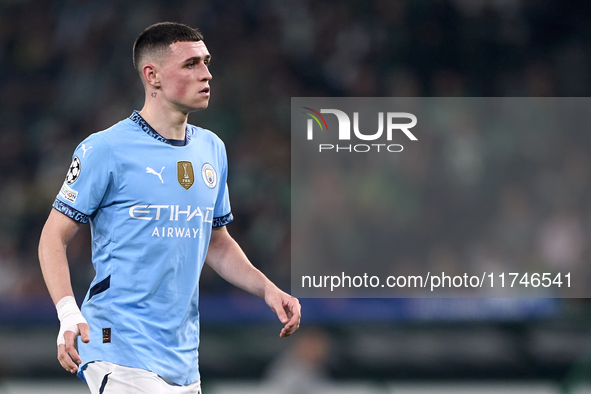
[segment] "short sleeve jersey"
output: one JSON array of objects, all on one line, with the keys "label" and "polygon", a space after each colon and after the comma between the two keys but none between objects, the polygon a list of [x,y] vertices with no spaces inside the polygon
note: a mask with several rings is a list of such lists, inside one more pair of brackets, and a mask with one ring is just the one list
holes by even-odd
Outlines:
[{"label": "short sleeve jersey", "polygon": [[53,205],[56,210],[81,223],[90,222],[92,241],[92,261],[96,273],[81,309],[90,326],[90,340],[89,344],[78,343],[83,366],[92,361],[100,360],[151,371],[179,385],[185,385],[198,380],[199,315],[198,311],[199,289],[198,284],[213,227],[227,225],[232,219],[227,186],[227,162],[225,148],[221,140],[210,131],[187,124],[185,145],[177,146],[157,133],[136,111],[132,116],[101,132],[91,135],[77,147],[65,181]]}]

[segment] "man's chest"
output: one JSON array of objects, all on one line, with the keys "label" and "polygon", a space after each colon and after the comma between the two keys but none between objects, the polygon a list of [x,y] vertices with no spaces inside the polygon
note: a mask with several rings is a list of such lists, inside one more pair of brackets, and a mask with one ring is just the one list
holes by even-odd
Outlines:
[{"label": "man's chest", "polygon": [[145,217],[159,217],[166,216],[174,220],[178,220],[184,216],[190,217],[198,206],[201,211],[214,208],[221,187],[225,187],[225,182],[219,182],[224,164],[214,152],[186,147],[167,147],[163,149],[155,149],[150,146],[139,146],[129,150],[125,157],[120,158],[114,182],[117,187],[117,203],[125,205],[126,209],[136,206],[141,206],[135,211],[142,211]]}]

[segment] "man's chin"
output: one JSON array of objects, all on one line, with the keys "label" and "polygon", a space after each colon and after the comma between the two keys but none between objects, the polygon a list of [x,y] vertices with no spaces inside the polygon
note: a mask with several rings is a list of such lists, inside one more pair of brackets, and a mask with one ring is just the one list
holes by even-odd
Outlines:
[{"label": "man's chin", "polygon": [[209,102],[205,102],[207,103],[201,104],[190,109],[189,112],[194,112],[203,110],[207,109]]}]

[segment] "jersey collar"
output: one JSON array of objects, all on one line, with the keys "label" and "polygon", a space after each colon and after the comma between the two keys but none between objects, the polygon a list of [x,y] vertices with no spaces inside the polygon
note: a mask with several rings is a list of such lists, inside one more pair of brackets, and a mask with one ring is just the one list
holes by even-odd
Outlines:
[{"label": "jersey collar", "polygon": [[[152,137],[158,140],[167,144],[172,145],[179,146],[172,141],[161,136],[156,130],[151,127],[139,113],[140,111],[134,110],[132,114],[129,118],[131,120],[135,123],[145,132]],[[185,137],[186,141],[184,145],[188,144],[190,140],[190,136],[187,128]]]}]

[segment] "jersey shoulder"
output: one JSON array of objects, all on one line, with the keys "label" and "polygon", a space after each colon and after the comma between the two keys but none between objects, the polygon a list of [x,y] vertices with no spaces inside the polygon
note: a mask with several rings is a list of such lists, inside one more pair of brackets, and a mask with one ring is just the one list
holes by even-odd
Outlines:
[{"label": "jersey shoulder", "polygon": [[137,126],[134,122],[127,118],[104,130],[92,134],[87,138],[102,140],[109,145],[114,146],[121,144],[126,144],[134,141],[131,141],[143,136],[143,133],[138,133]]},{"label": "jersey shoulder", "polygon": [[120,144],[129,143],[129,139],[135,135],[137,138],[137,133],[129,133],[133,130],[134,124],[125,119],[106,129],[89,135],[79,144],[78,149],[82,146],[92,146],[96,150],[107,150]]},{"label": "jersey shoulder", "polygon": [[203,143],[209,143],[212,145],[222,149],[226,149],[225,148],[224,142],[213,132],[207,129],[203,128],[189,124],[187,126],[189,138],[193,140],[197,140]]}]

